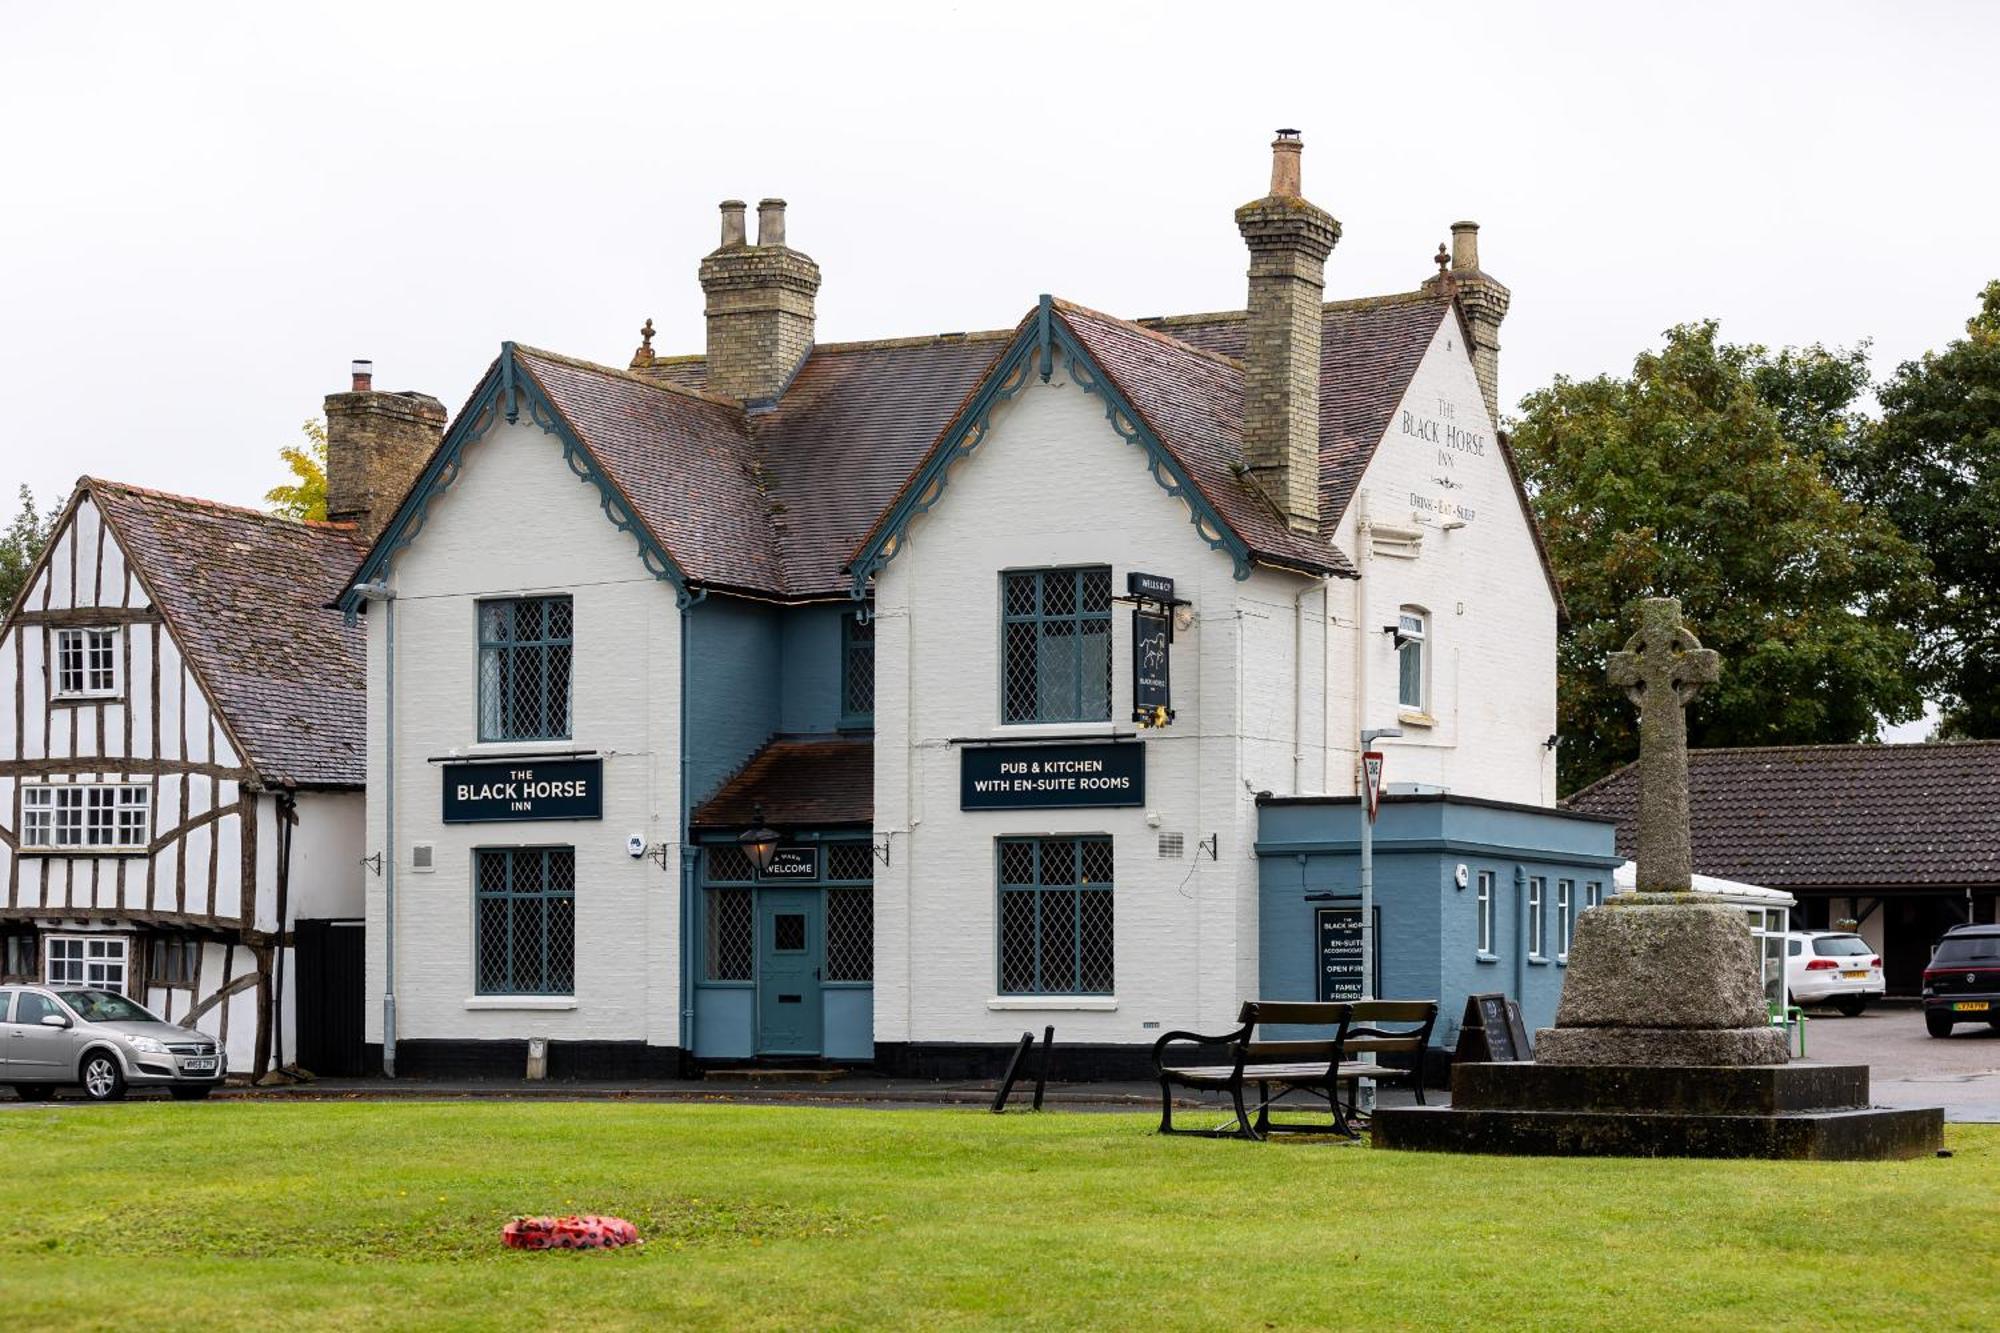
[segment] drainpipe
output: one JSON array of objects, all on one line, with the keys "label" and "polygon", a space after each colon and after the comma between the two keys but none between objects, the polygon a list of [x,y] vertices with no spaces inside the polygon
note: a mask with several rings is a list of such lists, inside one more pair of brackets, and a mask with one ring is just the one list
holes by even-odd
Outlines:
[{"label": "drainpipe", "polygon": [[1304,680],[1303,643],[1303,600],[1316,589],[1309,583],[1294,596],[1294,647],[1292,662],[1295,676],[1291,795],[1303,794],[1302,772],[1303,764],[1303,717],[1306,695]]},{"label": "drainpipe", "polygon": [[692,926],[695,858],[696,852],[690,844],[689,758],[691,749],[687,733],[690,713],[689,684],[692,601],[680,606],[680,625],[678,726],[679,774],[676,797],[680,864],[679,953],[680,1013],[678,1039],[682,1053],[681,1062],[685,1074],[691,1061],[694,1013],[693,956],[690,934]]},{"label": "drainpipe", "polygon": [[395,879],[396,865],[394,804],[396,787],[395,750],[395,591],[380,579],[355,586],[354,591],[367,601],[383,605],[386,619],[385,672],[385,743],[384,770],[385,840],[382,866],[385,888],[385,987],[383,997],[383,1070],[385,1077],[395,1078],[396,1009],[395,996],[396,951],[396,912]]},{"label": "drainpipe", "polygon": [[1527,911],[1527,874],[1525,867],[1517,864],[1513,875],[1516,924],[1516,947],[1513,953],[1514,992],[1517,999],[1525,1001],[1526,956],[1528,944]]},{"label": "drainpipe", "polygon": [[1358,513],[1355,561],[1358,575],[1355,584],[1354,732],[1357,738],[1366,725],[1369,691],[1368,662],[1372,636],[1365,629],[1372,623],[1368,605],[1369,572],[1372,561],[1372,519],[1370,515],[1368,493],[1364,490],[1355,497]]}]

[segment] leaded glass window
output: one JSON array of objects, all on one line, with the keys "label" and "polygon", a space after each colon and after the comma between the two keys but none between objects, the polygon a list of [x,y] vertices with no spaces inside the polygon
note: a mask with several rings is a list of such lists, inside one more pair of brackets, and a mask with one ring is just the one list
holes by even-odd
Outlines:
[{"label": "leaded glass window", "polygon": [[1110,994],[1113,990],[1113,846],[1109,837],[1004,839],[999,842],[999,990],[1007,994]]},{"label": "leaded glass window", "polygon": [[825,876],[829,884],[825,896],[825,979],[829,982],[872,982],[873,940],[872,888],[874,848],[866,842],[833,842],[825,845]]},{"label": "leaded glass window", "polygon": [[754,928],[751,889],[745,888],[716,888],[705,891],[706,917],[705,928],[705,979],[709,981],[749,981],[753,979]]},{"label": "leaded glass window", "polygon": [[1092,566],[1009,573],[1002,576],[1003,721],[1010,723],[1108,720],[1111,706],[1111,572],[1108,566]]},{"label": "leaded glass window", "polygon": [[482,849],[475,852],[476,991],[481,994],[574,994],[575,909],[574,849],[569,847]]},{"label": "leaded glass window", "polygon": [[856,612],[842,616],[842,678],[841,723],[845,726],[871,726],[873,719],[875,684],[875,627],[872,618],[865,620]]},{"label": "leaded glass window", "polygon": [[564,739],[570,737],[570,717],[573,611],[569,597],[538,597],[480,602],[478,609],[480,740],[489,741]]}]

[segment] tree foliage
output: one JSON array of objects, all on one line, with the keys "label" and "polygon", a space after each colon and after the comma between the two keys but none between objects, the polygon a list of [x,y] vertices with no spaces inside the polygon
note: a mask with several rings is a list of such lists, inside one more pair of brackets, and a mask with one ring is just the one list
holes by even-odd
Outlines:
[{"label": "tree foliage", "polygon": [[280,456],[292,475],[293,481],[271,488],[264,497],[275,514],[299,520],[324,520],[327,516],[326,470],[327,464],[327,437],[324,422],[309,418],[301,427],[305,440],[304,445],[288,445],[281,449]]},{"label": "tree foliage", "polygon": [[0,615],[4,615],[25,585],[29,572],[50,538],[60,511],[54,507],[45,512],[38,512],[32,490],[24,483],[18,490],[19,510],[0,532]]},{"label": "tree foliage", "polygon": [[1966,336],[1899,368],[1878,392],[1883,417],[1840,458],[1836,471],[1850,494],[1891,521],[1926,554],[1933,568],[1937,594],[1918,617],[1921,668],[1943,714],[1941,731],[1957,737],[2000,738],[2000,280],[1983,289],[1978,312],[1966,323]]},{"label": "tree foliage", "polygon": [[1706,746],[1855,741],[1874,737],[1880,718],[1894,723],[1917,716],[1922,703],[1909,661],[1915,638],[1901,623],[1926,596],[1924,557],[1887,522],[1847,498],[1828,478],[1822,459],[1848,451],[1858,420],[1852,405],[1867,384],[1865,353],[1810,348],[1771,355],[1764,347],[1724,345],[1713,322],[1671,328],[1661,349],[1640,354],[1629,377],[1556,382],[1527,398],[1512,437],[1571,615],[1558,652],[1563,788],[1573,791],[1637,755],[1636,715],[1631,703],[1605,681],[1605,660],[1635,629],[1634,603],[1645,596],[1678,596],[1690,626],[1723,657],[1723,676],[1690,711],[1690,742]]}]

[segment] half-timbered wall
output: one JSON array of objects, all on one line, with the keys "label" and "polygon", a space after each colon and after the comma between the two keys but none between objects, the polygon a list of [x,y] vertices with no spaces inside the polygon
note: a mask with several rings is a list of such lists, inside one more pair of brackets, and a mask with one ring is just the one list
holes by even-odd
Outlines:
[{"label": "half-timbered wall", "polygon": [[[171,1021],[187,1022],[223,1040],[232,1071],[253,1069],[272,1040],[259,1017],[267,1010],[275,933],[299,914],[277,901],[278,797],[262,791],[119,544],[86,491],[61,524],[16,614],[0,635],[0,901],[0,918],[15,934],[35,930],[38,959],[49,934],[115,932],[130,938],[126,991]],[[112,854],[23,846],[23,787],[38,784],[133,783],[147,789],[149,815],[146,844]],[[57,672],[57,635],[72,627],[116,630],[116,691],[102,697],[63,698]],[[359,867],[334,865],[318,829],[300,839],[323,865],[298,895],[323,915],[359,915]],[[154,985],[152,941],[164,937],[199,942],[192,978]],[[343,825],[358,845],[359,795],[329,798],[346,806]]]}]

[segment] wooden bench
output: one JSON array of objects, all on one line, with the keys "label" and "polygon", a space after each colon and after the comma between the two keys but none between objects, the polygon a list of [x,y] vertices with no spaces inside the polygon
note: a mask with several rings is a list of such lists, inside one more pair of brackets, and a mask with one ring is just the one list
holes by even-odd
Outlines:
[{"label": "wooden bench", "polygon": [[[1243,1004],[1237,1031],[1213,1036],[1184,1031],[1167,1032],[1154,1044],[1153,1057],[1163,1094],[1161,1133],[1262,1139],[1274,1132],[1332,1133],[1353,1137],[1350,1115],[1360,1079],[1409,1082],[1423,1104],[1422,1064],[1437,1011],[1436,1001],[1372,1001],[1345,1003],[1250,1001]],[[1229,1092],[1236,1116],[1232,1125],[1210,1130],[1176,1129],[1172,1123],[1173,1087]],[[1331,1121],[1273,1122],[1269,1113],[1281,1098],[1300,1093],[1326,1101]],[[1329,1035],[1300,1039],[1258,1039],[1258,1029],[1267,1026],[1314,1027]],[[1359,1058],[1371,1054],[1412,1054],[1412,1070],[1374,1064]],[[1257,1102],[1253,1116],[1245,1101],[1245,1087],[1256,1086]],[[1173,1046],[1194,1047],[1183,1060]]]}]

